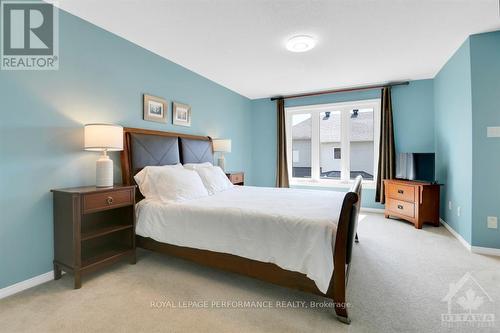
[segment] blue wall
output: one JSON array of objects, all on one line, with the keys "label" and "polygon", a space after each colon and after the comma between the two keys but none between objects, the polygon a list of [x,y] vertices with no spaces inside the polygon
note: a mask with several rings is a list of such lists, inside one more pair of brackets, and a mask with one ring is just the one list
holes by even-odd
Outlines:
[{"label": "blue wall", "polygon": [[[472,189],[472,110],[470,56],[470,44],[468,39],[450,59],[436,76],[434,80],[435,116],[436,169],[436,177],[439,182],[444,184],[441,189],[441,217],[467,241],[471,243]],[[452,201],[452,211],[448,207],[448,201]],[[457,209],[460,205],[462,213],[458,216]]]},{"label": "blue wall", "polygon": [[486,247],[500,248],[500,229],[487,229],[487,216],[495,216],[500,217],[500,206],[499,202],[500,194],[500,138],[487,138],[486,133],[488,126],[500,126],[500,31],[470,36],[470,42],[472,82],[472,135],[473,139],[472,156],[473,165],[472,186],[472,245]]},{"label": "blue wall", "polygon": [[[487,229],[487,216],[500,216],[500,208],[497,201],[500,196],[500,176],[498,169],[500,160],[500,138],[486,138],[487,126],[500,126],[500,31],[470,36],[439,72],[434,81],[434,86],[436,125],[436,167],[438,180],[445,184],[442,189],[441,217],[471,245],[483,247],[500,248],[500,229]],[[452,201],[452,210],[448,208],[448,201]],[[458,206],[462,207],[460,217],[457,211]]]},{"label": "blue wall", "polygon": [[[398,86],[393,88],[392,93],[396,148],[399,152],[434,152],[434,129],[433,80],[428,80],[413,81],[407,86]],[[275,182],[276,154],[277,149],[276,138],[276,104],[267,98],[252,101],[252,129],[253,135],[252,140],[252,184],[259,186],[274,186]],[[294,106],[340,102],[380,98],[380,90],[367,91],[320,96],[286,101],[286,106]],[[375,202],[375,189],[364,189],[362,203],[364,207],[375,208],[383,208],[383,206]],[[339,188],[317,188],[329,190],[346,190]]]},{"label": "blue wall", "polygon": [[[199,134],[232,139],[233,152],[227,155],[228,168],[245,170],[251,178],[250,118],[251,104],[250,100],[114,35],[71,15],[60,11],[60,71],[0,71],[1,108],[0,133],[0,184],[3,190],[0,199],[0,288],[52,270],[53,253],[52,199],[49,189],[54,188],[93,184],[95,180],[95,162],[98,153],[83,152],[83,124],[91,122],[117,123],[126,126]],[[192,128],[142,121],[142,93],[147,93],[190,104],[192,108]],[[119,170],[118,155],[114,153],[115,169]]]},{"label": "blue wall", "polygon": [[396,148],[397,152],[417,152],[421,153],[434,152],[434,99],[433,80],[420,80],[416,81],[412,81],[409,86],[397,86],[392,89],[392,96],[395,138]]}]

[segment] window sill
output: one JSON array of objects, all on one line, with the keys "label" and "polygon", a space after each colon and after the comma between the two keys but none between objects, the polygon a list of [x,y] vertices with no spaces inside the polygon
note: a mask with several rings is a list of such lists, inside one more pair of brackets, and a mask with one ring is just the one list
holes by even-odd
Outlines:
[{"label": "window sill", "polygon": [[[349,189],[353,184],[354,180],[350,181],[330,180],[314,180],[306,179],[308,180],[300,179],[290,179],[290,185],[293,186],[315,187],[328,188],[345,188]],[[376,182],[372,180],[367,181],[363,181],[362,185],[364,189],[376,189]]]}]

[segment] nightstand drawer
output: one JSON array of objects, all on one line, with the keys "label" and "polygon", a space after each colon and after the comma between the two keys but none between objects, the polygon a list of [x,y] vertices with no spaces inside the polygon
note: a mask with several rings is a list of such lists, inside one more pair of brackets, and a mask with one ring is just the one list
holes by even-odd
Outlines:
[{"label": "nightstand drawer", "polygon": [[391,198],[404,201],[410,202],[414,202],[415,200],[415,188],[416,187],[399,184],[390,184],[388,187],[388,196]]},{"label": "nightstand drawer", "polygon": [[236,174],[231,174],[229,177],[230,181],[234,184],[243,183],[244,181],[244,174],[242,173],[238,173]]},{"label": "nightstand drawer", "polygon": [[386,207],[388,210],[398,214],[404,215],[413,218],[415,215],[415,205],[412,203],[396,200],[389,198],[388,198],[386,202]]},{"label": "nightstand drawer", "polygon": [[117,191],[103,192],[88,194],[83,195],[83,212],[86,213],[113,208],[119,206],[132,205],[134,201],[133,196],[134,191],[128,190],[121,191]]}]

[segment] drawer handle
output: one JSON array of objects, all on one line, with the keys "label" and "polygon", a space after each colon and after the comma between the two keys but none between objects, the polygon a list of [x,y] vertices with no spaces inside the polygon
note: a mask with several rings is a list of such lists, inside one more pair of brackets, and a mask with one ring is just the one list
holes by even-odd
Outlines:
[{"label": "drawer handle", "polygon": [[111,205],[113,203],[113,199],[110,195],[109,197],[107,197],[106,201],[108,205]]},{"label": "drawer handle", "polygon": [[397,208],[401,210],[403,209],[403,206],[401,205],[397,205]]},{"label": "drawer handle", "polygon": [[404,190],[398,189],[398,193],[401,194],[405,193],[404,192]]}]

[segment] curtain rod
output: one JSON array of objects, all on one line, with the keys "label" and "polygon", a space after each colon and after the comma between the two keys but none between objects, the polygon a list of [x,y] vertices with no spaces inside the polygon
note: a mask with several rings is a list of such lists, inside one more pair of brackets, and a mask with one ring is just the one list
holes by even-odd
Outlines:
[{"label": "curtain rod", "polygon": [[323,95],[328,94],[332,94],[346,92],[350,92],[368,90],[378,89],[382,88],[403,85],[408,85],[410,81],[403,81],[399,82],[392,82],[384,84],[380,84],[364,86],[347,88],[329,90],[314,92],[305,93],[283,96],[271,97],[271,101],[282,99],[290,99],[307,97]]}]

